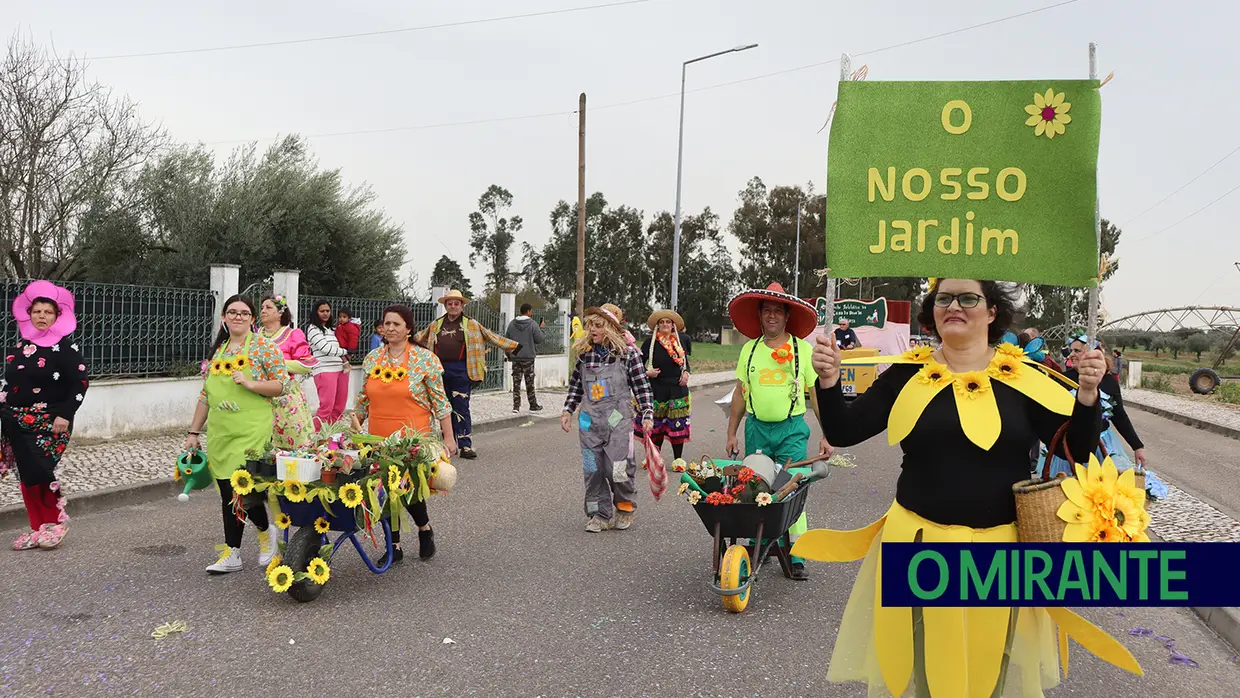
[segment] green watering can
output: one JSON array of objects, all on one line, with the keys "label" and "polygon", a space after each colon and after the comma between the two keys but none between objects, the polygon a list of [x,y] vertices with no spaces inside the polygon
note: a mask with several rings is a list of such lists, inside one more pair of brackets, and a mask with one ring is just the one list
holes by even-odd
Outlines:
[{"label": "green watering can", "polygon": [[207,466],[207,458],[202,451],[196,449],[184,452],[176,460],[176,471],[179,477],[185,481],[184,491],[177,496],[178,502],[188,502],[190,490],[201,490],[213,484],[213,478]]}]

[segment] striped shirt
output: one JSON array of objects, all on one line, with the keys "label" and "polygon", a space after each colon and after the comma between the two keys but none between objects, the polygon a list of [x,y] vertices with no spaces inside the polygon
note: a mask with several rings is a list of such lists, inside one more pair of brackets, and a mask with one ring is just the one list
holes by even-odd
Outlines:
[{"label": "striped shirt", "polygon": [[313,324],[309,324],[306,330],[306,337],[314,356],[318,360],[318,364],[312,368],[312,374],[317,375],[322,373],[337,372],[344,370],[344,363],[342,358],[347,354],[347,350],[341,347],[337,341],[334,329],[330,328],[321,329]]}]

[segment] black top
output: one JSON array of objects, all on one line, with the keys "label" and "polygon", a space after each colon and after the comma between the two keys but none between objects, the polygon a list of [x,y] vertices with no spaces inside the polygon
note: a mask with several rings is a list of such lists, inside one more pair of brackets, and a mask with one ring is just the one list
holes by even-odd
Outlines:
[{"label": "black top", "polygon": [[[920,516],[940,524],[984,528],[1012,523],[1017,519],[1012,485],[1029,477],[1031,447],[1040,440],[1048,444],[1067,418],[1051,411],[998,380],[991,383],[1002,421],[1000,436],[990,450],[983,450],[971,442],[962,429],[951,385],[943,389],[931,401],[912,430],[900,445],[904,455],[896,495],[897,502]],[[882,373],[868,390],[847,404],[839,385],[817,391],[824,435],[835,447],[853,446],[885,431],[892,406],[902,387],[920,369],[919,365],[895,364]],[[1066,438],[1072,454],[1088,454],[1096,448],[1101,428],[1099,405],[1085,407],[1076,401]]]},{"label": "black top", "polygon": [[81,405],[88,387],[88,379],[86,367],[76,345],[67,337],[51,347],[41,347],[21,339],[5,356],[3,403],[14,407],[47,406],[42,410],[53,416],[71,421]]},{"label": "black top", "polygon": [[[683,370],[672,358],[663,345],[652,337],[646,339],[641,348],[644,362],[653,364],[653,368],[659,369],[660,373],[657,377],[649,379],[654,393],[654,400],[661,402],[687,397],[689,393],[688,387],[678,384],[683,372],[691,372],[689,359],[692,349],[692,343],[687,335],[681,334],[679,338],[686,355]],[[652,344],[654,353],[652,361],[651,356]]]},{"label": "black top", "polygon": [[842,349],[850,346],[854,348],[860,346],[860,342],[858,337],[852,328],[845,329],[841,328],[836,328],[834,332],[837,343]]},{"label": "black top", "polygon": [[[1099,390],[1102,395],[1103,409],[1103,431],[1113,424],[1130,447],[1135,450],[1144,448],[1143,443],[1138,436],[1123,403],[1120,385],[1115,375],[1107,373],[1100,382]],[[1072,380],[1079,382],[1079,372],[1075,369],[1069,369],[1064,375]]]}]

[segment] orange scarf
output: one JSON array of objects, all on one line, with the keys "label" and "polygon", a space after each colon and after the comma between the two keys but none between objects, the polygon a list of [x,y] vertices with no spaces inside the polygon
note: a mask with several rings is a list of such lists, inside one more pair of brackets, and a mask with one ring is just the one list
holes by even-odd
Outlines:
[{"label": "orange scarf", "polygon": [[685,353],[680,343],[677,334],[673,333],[668,335],[657,334],[658,340],[668,354],[679,366],[684,367],[685,363]]}]

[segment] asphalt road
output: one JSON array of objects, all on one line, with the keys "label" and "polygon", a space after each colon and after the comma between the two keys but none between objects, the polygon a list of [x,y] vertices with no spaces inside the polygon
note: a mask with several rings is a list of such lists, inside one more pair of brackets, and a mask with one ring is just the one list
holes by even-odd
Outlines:
[{"label": "asphalt road", "polygon": [[1127,411],[1141,440],[1146,444],[1146,453],[1150,469],[1236,520],[1240,520],[1240,440],[1199,429],[1130,407]]},{"label": "asphalt road", "polygon": [[[268,591],[263,581],[252,534],[244,544],[249,568],[238,574],[208,579],[203,570],[220,538],[219,504],[210,490],[183,505],[172,500],[77,517],[63,548],[54,552],[0,552],[0,695],[7,696],[489,696],[687,696],[691,695],[864,696],[864,686],[827,684],[826,666],[857,564],[811,564],[812,580],[800,584],[780,577],[775,566],[762,571],[747,612],[729,615],[706,585],[710,575],[709,538],[692,509],[672,493],[656,506],[645,488],[634,528],[589,535],[583,531],[581,470],[576,436],[564,435],[553,422],[480,436],[480,460],[464,463],[458,489],[430,506],[441,553],[429,563],[412,558],[384,576],[371,575],[348,547],[333,562],[332,580],[317,602],[302,605]],[[1177,609],[1085,610],[1085,614],[1131,647],[1148,674],[1133,677],[1074,647],[1070,677],[1050,695],[1226,696],[1240,694],[1240,670],[1230,649],[1206,629],[1190,611]],[[881,515],[893,496],[898,454],[880,439],[852,451],[861,465],[814,486],[809,505],[811,526],[856,527]],[[726,387],[699,393],[692,454],[723,450],[723,413],[711,403]],[[1179,650],[1201,663],[1198,669],[1170,663],[1162,642],[1127,635],[1138,626],[1175,639]],[[153,628],[176,619],[188,623],[189,632],[154,641]]]}]

